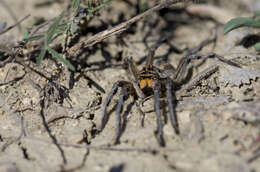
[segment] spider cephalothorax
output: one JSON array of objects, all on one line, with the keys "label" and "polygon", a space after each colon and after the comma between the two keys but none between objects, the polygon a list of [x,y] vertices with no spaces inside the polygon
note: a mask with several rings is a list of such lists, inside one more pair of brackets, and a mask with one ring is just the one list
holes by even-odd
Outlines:
[{"label": "spider cephalothorax", "polygon": [[[107,119],[107,108],[111,100],[116,93],[119,87],[122,88],[119,96],[119,100],[116,108],[117,120],[116,143],[119,142],[119,138],[121,134],[121,113],[123,106],[124,100],[130,95],[134,96],[137,103],[136,104],[140,112],[143,113],[139,106],[140,105],[138,102],[145,100],[150,97],[154,97],[154,105],[155,111],[157,115],[157,130],[156,135],[161,146],[165,145],[164,144],[162,130],[163,124],[162,124],[160,108],[160,99],[161,95],[166,95],[170,119],[172,125],[176,133],[178,134],[179,130],[175,112],[175,104],[176,106],[173,84],[182,85],[183,78],[187,65],[191,59],[196,59],[212,57],[216,57],[221,60],[225,61],[222,57],[215,54],[201,55],[196,55],[197,52],[204,46],[214,41],[206,41],[202,42],[199,46],[192,50],[184,57],[183,57],[175,71],[172,65],[166,64],[163,69],[161,69],[153,65],[153,59],[155,51],[162,42],[162,41],[151,48],[147,57],[146,65],[139,71],[135,63],[130,56],[125,59],[125,63],[127,67],[130,78],[130,81],[117,81],[113,86],[111,91],[107,97],[104,103],[104,107],[101,120],[100,131],[104,128],[105,123]],[[216,70],[216,68],[212,68],[202,75],[194,79],[200,79]]]}]

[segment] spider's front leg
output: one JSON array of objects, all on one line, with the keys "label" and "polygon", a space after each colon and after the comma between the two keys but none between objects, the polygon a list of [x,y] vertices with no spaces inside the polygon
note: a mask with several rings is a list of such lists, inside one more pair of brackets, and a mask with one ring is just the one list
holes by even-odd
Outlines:
[{"label": "spider's front leg", "polygon": [[126,57],[125,60],[126,65],[130,75],[129,76],[133,86],[135,88],[136,94],[137,94],[139,98],[144,99],[145,97],[144,93],[143,92],[139,86],[138,76],[139,72],[135,63],[132,58],[133,57]]},{"label": "spider's front leg", "polygon": [[117,115],[117,122],[116,135],[115,144],[118,144],[119,142],[120,137],[121,133],[121,114],[123,107],[124,99],[126,95],[127,97],[128,92],[127,91],[127,85],[124,85],[121,91],[119,96],[119,100],[116,111]]},{"label": "spider's front leg", "polygon": [[179,134],[180,133],[179,130],[178,124],[176,116],[176,114],[174,114],[174,110],[175,106],[174,108],[175,104],[173,102],[172,85],[172,81],[168,78],[166,82],[166,90],[168,105],[170,116],[171,123],[173,128],[174,128],[176,134]]},{"label": "spider's front leg", "polygon": [[104,103],[104,108],[102,114],[100,128],[99,130],[102,131],[107,120],[107,108],[109,105],[114,95],[116,94],[119,87],[123,87],[125,85],[130,83],[126,81],[117,81],[113,86]]},{"label": "spider's front leg", "polygon": [[138,111],[139,111],[141,118],[142,116],[141,123],[142,128],[144,125],[144,120],[145,114],[142,110],[140,106],[142,105],[142,103],[146,98],[145,94],[143,92],[139,86],[139,82],[138,78],[139,72],[137,68],[136,64],[133,60],[132,57],[126,57],[125,60],[125,64],[126,64],[130,75],[129,76],[132,84],[139,99],[136,102],[136,106]]},{"label": "spider's front leg", "polygon": [[109,105],[113,97],[117,92],[119,87],[123,88],[122,89],[120,92],[119,99],[116,109],[117,116],[116,129],[116,133],[115,144],[119,143],[119,139],[121,135],[121,114],[123,107],[124,101],[126,97],[127,96],[133,93],[134,93],[134,89],[132,83],[125,81],[117,81],[113,86],[111,90],[104,103],[104,108],[102,114],[101,122],[99,131],[102,131],[106,122],[107,122],[107,108]]},{"label": "spider's front leg", "polygon": [[[229,60],[228,60],[221,56],[215,53],[201,54],[195,54],[195,52],[199,51],[202,47],[199,46],[201,48],[194,48],[194,50],[190,52],[194,52],[194,54],[191,54],[191,53],[183,57],[179,63],[179,64],[176,70],[173,75],[173,80],[178,83],[180,83],[184,77],[185,71],[188,65],[191,60],[196,60],[203,59],[214,58],[218,59],[218,60],[230,65],[237,67],[241,67],[240,65],[233,62]],[[213,71],[216,69],[212,69]],[[195,51],[196,50],[198,51]]]},{"label": "spider's front leg", "polygon": [[165,143],[163,137],[162,124],[160,108],[160,99],[159,101],[160,96],[161,84],[159,80],[158,79],[154,79],[153,81],[154,91],[154,103],[155,109],[157,116],[157,125],[158,139],[159,143],[161,146],[165,146]]}]

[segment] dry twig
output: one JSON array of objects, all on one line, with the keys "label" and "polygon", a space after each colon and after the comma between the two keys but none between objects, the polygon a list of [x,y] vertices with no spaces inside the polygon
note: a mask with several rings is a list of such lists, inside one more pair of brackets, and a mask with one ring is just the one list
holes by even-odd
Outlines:
[{"label": "dry twig", "polygon": [[[151,154],[157,153],[164,150],[171,151],[177,151],[173,149],[168,149],[152,148],[134,147],[120,147],[102,146],[96,146],[86,145],[76,144],[70,143],[58,142],[56,143],[60,146],[66,147],[81,148],[85,148],[100,151],[109,151],[126,152],[138,152],[149,153],[153,153]],[[24,139],[33,140],[43,142],[43,143],[54,144],[53,142],[48,140],[35,137],[28,136],[23,138]]]},{"label": "dry twig", "polygon": [[173,4],[175,4],[179,2],[188,2],[193,0],[167,0],[150,9],[128,20],[110,29],[108,29],[98,33],[87,39],[78,43],[67,50],[68,54],[71,55],[77,56],[79,52],[82,48],[84,48],[92,46],[97,43],[102,41],[107,38],[121,33],[125,31],[134,23],[140,20],[154,12],[158,11],[164,8],[168,7]]},{"label": "dry twig", "polygon": [[29,17],[30,17],[30,14],[26,16],[21,19],[22,20],[17,21],[17,23],[16,23],[13,25],[12,25],[5,29],[1,32],[0,31],[0,35],[1,35],[7,32],[15,27],[20,25],[20,23],[21,23]]}]

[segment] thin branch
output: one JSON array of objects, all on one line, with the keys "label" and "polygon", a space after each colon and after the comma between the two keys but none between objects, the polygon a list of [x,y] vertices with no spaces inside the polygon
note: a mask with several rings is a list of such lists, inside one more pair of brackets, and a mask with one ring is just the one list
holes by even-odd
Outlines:
[{"label": "thin branch", "polygon": [[89,108],[77,111],[70,114],[66,114],[56,115],[47,120],[48,125],[49,124],[54,122],[60,119],[67,118],[72,119],[76,119],[82,116],[84,115],[82,114],[90,113],[94,111],[99,109],[102,106],[98,105],[95,105],[97,106],[89,107]]},{"label": "thin branch", "polygon": [[[123,148],[118,147],[102,146],[96,146],[86,145],[76,144],[70,143],[58,142],[55,144],[59,144],[57,145],[67,147],[80,148],[85,148],[100,151],[109,151],[126,152],[138,152],[149,153],[153,153],[153,154],[157,153],[161,151],[177,151],[173,149],[154,148],[150,148],[134,147],[121,147]],[[25,139],[34,140],[50,144],[54,144],[54,143],[48,140],[34,137],[30,136],[29,136],[22,138]]]},{"label": "thin branch", "polygon": [[[4,8],[5,9],[6,9],[8,13],[9,13],[11,17],[14,21],[14,22],[18,22],[17,18],[12,9],[10,8],[9,7],[5,1],[4,0],[0,0],[0,2]],[[18,29],[21,33],[21,27],[19,24]]]},{"label": "thin branch", "polygon": [[20,25],[20,23],[27,19],[29,16],[30,18],[30,14],[28,14],[28,15],[22,18],[21,20],[17,21],[17,23],[14,23],[16,24],[10,26],[1,32],[0,31],[0,35],[1,35],[7,32],[15,27]]},{"label": "thin branch", "polygon": [[173,4],[175,4],[179,2],[188,2],[193,0],[167,0],[150,9],[120,24],[114,27],[103,31],[98,33],[87,39],[80,42],[72,47],[67,51],[69,55],[72,55],[77,56],[79,52],[80,49],[92,46],[97,43],[100,42],[109,37],[116,35],[125,31],[133,24],[147,16],[154,12],[158,11],[164,8],[168,7]]}]

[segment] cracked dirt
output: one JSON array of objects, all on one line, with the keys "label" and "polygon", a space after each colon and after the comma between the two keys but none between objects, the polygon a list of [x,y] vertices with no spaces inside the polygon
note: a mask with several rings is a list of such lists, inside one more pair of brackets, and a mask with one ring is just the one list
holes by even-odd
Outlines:
[{"label": "cracked dirt", "polygon": [[[25,65],[11,62],[0,68],[0,171],[97,171],[123,172],[138,171],[151,171],[224,172],[255,172],[260,171],[260,102],[260,56],[252,47],[246,48],[242,45],[237,45],[238,41],[255,30],[247,28],[238,29],[224,36],[222,34],[223,23],[217,26],[217,43],[208,45],[198,53],[202,54],[214,52],[242,66],[242,68],[234,67],[214,59],[192,61],[188,68],[193,67],[193,72],[187,83],[198,73],[213,65],[218,65],[217,71],[178,97],[176,111],[181,135],[176,135],[168,118],[168,107],[162,108],[164,112],[163,120],[164,124],[163,131],[166,147],[160,147],[154,134],[157,127],[153,99],[146,100],[142,108],[145,113],[144,127],[141,123],[142,119],[131,97],[125,101],[122,116],[124,116],[124,130],[120,139],[120,144],[113,145],[116,132],[116,115],[115,108],[119,98],[117,93],[109,106],[109,118],[102,132],[97,132],[100,124],[104,100],[115,82],[119,80],[128,80],[127,71],[122,67],[123,59],[126,55],[132,55],[140,70],[145,63],[143,59],[148,54],[148,48],[155,44],[163,36],[167,36],[169,41],[185,52],[176,53],[168,44],[162,44],[156,52],[154,64],[158,66],[169,63],[176,67],[186,52],[212,36],[212,32],[216,26],[215,19],[220,22],[230,16],[251,15],[252,3],[246,0],[226,4],[224,0],[211,0],[208,4],[220,8],[225,12],[221,19],[211,18],[185,12],[181,6],[164,9],[140,21],[127,32],[118,36],[110,38],[88,49],[79,61],[86,63],[81,73],[70,73],[61,65],[50,58],[46,58],[39,67],[31,60],[24,61]],[[137,11],[135,7],[136,1],[115,1],[108,5],[93,22],[89,24],[91,29],[103,30],[136,15]],[[43,17],[47,20],[57,16],[65,7],[67,2],[60,1],[35,7],[36,2],[31,0],[17,1],[10,1],[6,2],[18,18],[29,14]],[[16,27],[0,37],[1,43],[11,44],[21,39],[22,35]],[[5,8],[1,6],[0,21],[14,23]],[[30,21],[22,22],[22,28],[26,26]],[[155,6],[155,2],[148,2],[149,7]],[[49,82],[47,78],[53,78],[53,82]],[[102,24],[106,23],[103,29]]]}]

